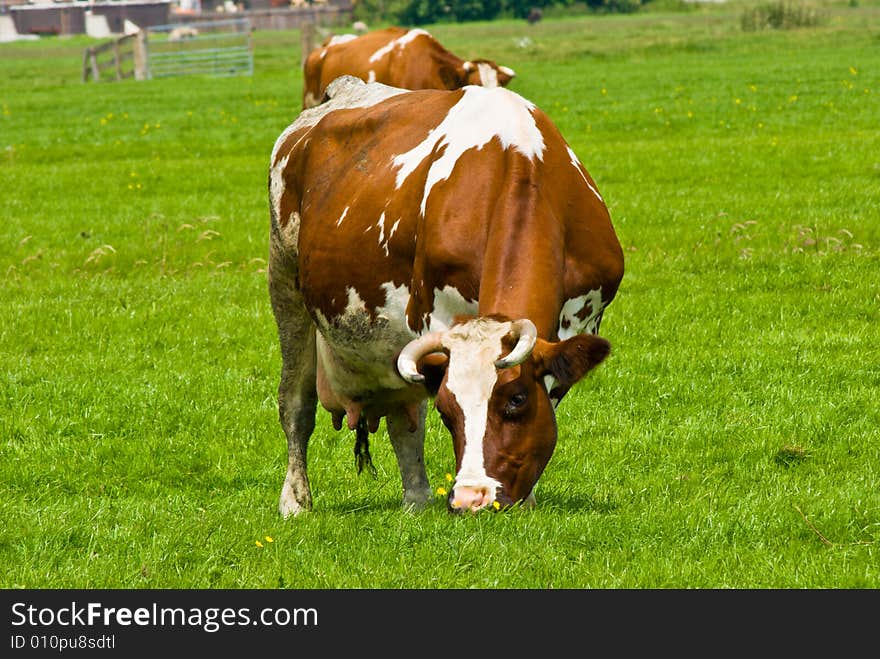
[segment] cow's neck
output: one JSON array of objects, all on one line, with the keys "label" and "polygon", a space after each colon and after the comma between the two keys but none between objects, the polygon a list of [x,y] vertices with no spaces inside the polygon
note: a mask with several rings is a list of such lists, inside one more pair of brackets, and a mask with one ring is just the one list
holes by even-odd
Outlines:
[{"label": "cow's neck", "polygon": [[480,315],[501,314],[513,319],[528,318],[536,325],[540,337],[550,339],[556,335],[564,275],[564,250],[562,246],[562,232],[557,222],[550,222],[524,208],[518,208],[515,213],[497,215],[508,219],[503,222],[495,222],[490,229],[484,258],[479,299],[479,311]]}]

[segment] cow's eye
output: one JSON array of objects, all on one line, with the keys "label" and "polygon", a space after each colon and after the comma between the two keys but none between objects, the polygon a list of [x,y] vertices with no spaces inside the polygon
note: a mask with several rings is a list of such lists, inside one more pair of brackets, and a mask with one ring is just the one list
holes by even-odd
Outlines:
[{"label": "cow's eye", "polygon": [[526,392],[518,392],[510,397],[505,408],[505,414],[509,416],[514,416],[523,410],[527,402],[528,398]]}]

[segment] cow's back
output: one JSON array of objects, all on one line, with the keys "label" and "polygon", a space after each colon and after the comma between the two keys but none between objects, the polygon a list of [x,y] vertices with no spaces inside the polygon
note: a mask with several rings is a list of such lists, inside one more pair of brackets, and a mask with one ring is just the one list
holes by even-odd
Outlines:
[{"label": "cow's back", "polygon": [[369,60],[376,53],[407,33],[406,29],[395,26],[370,32],[363,35],[343,35],[328,38],[321,46],[308,54],[304,67],[304,107],[312,107],[320,102],[327,86],[335,79],[344,75],[351,75],[370,82],[392,83],[385,74],[380,80],[374,74],[371,80],[370,71],[375,64]]},{"label": "cow's back", "polygon": [[[604,203],[593,182],[545,114],[508,90],[469,87],[451,92],[429,90],[404,92],[363,108],[334,109],[332,104],[289,153],[288,167],[302,176],[287,194],[295,196],[301,209],[298,232],[299,250],[310,257],[301,265],[300,280],[307,304],[328,319],[339,316],[353,300],[348,282],[357,282],[357,301],[371,311],[388,306],[390,292],[399,292],[405,300],[409,328],[420,332],[437,312],[437,293],[453,289],[462,300],[482,303],[481,290],[501,291],[503,278],[520,278],[521,262],[529,263],[529,277],[553,283],[553,291],[540,290],[552,300],[534,299],[535,316],[546,316],[545,329],[553,336],[561,304],[600,287],[608,301],[616,291],[622,254]],[[511,313],[515,309],[495,308],[496,312]],[[362,85],[364,92],[382,85]],[[485,300],[492,306],[508,302]]]}]

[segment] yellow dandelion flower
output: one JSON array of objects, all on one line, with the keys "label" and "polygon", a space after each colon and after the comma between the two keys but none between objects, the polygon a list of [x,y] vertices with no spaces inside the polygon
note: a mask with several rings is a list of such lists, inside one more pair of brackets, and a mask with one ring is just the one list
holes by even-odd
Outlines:
[{"label": "yellow dandelion flower", "polygon": [[447,495],[447,491],[446,489],[442,487],[438,487],[436,491],[438,495],[443,496]]},{"label": "yellow dandelion flower", "polygon": [[602,88],[601,90],[601,94],[603,95],[607,95],[607,90],[606,88]]},{"label": "yellow dandelion flower", "polygon": [[453,478],[453,477],[450,473],[446,473],[445,476],[446,481],[448,482],[452,482]]},{"label": "yellow dandelion flower", "polygon": [[737,98],[736,97],[735,102],[738,105],[742,103],[741,99]]},{"label": "yellow dandelion flower", "polygon": [[263,548],[263,544],[258,540],[256,541],[255,542],[256,546],[260,548]]},{"label": "yellow dandelion flower", "polygon": [[493,501],[492,506],[497,510],[501,509],[499,508],[501,507],[499,502],[497,501]]},{"label": "yellow dandelion flower", "polygon": [[272,543],[274,541],[273,538],[267,535],[266,534],[265,539],[268,543]]},{"label": "yellow dandelion flower", "polygon": [[852,66],[850,66],[849,69],[850,74],[853,75],[857,75],[858,72],[856,68]]}]

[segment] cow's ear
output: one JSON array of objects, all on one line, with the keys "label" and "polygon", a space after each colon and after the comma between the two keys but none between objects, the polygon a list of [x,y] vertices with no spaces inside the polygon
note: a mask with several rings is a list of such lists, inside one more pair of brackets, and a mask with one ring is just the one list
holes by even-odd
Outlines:
[{"label": "cow's ear", "polygon": [[559,342],[548,342],[538,338],[532,354],[536,367],[536,375],[540,377],[548,374],[553,376],[561,386],[567,389],[583,378],[585,374],[597,366],[609,355],[611,346],[607,339],[591,334],[581,334]]},{"label": "cow's ear", "polygon": [[445,374],[448,363],[448,356],[444,353],[430,353],[418,361],[418,370],[425,378],[423,383],[432,396],[436,395]]}]

